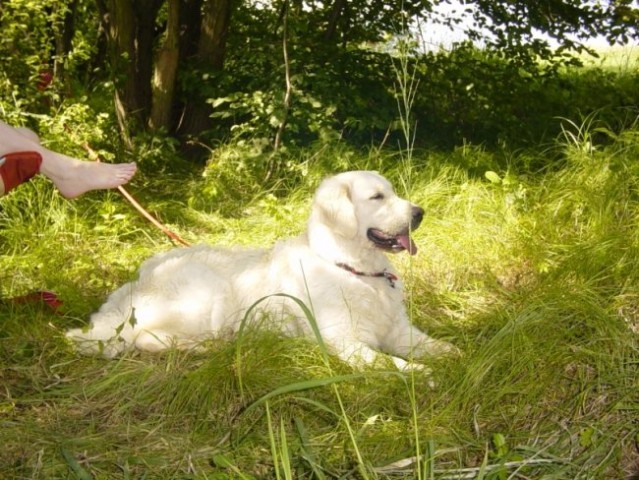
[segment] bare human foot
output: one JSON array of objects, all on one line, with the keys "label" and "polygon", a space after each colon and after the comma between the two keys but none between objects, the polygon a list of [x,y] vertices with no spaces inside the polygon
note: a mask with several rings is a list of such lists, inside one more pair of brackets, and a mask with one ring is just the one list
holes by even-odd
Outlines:
[{"label": "bare human foot", "polygon": [[75,198],[91,190],[116,188],[127,183],[137,171],[137,167],[135,163],[110,164],[98,162],[83,161],[53,152],[49,152],[43,159],[40,171],[52,181],[65,198]]}]

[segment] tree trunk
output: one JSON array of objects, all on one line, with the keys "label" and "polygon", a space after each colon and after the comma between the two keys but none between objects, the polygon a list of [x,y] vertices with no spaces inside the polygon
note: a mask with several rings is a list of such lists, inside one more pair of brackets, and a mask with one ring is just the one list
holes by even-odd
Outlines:
[{"label": "tree trunk", "polygon": [[[232,8],[234,0],[204,0],[202,7],[202,16],[196,61],[204,70],[219,70],[223,68],[226,50],[226,43],[231,16]],[[207,98],[191,98],[185,107],[180,133],[184,136],[196,136],[211,128],[211,108],[206,102]]]},{"label": "tree trunk", "polygon": [[198,52],[201,61],[208,64],[215,69],[219,71],[223,67],[226,49],[226,43],[231,14],[232,0],[205,0],[203,6],[202,24],[201,28]]},{"label": "tree trunk", "polygon": [[334,43],[337,32],[338,23],[345,9],[346,5],[346,0],[335,0],[330,12],[328,22],[327,28],[324,34],[325,41]]},{"label": "tree trunk", "polygon": [[168,0],[168,17],[166,37],[155,63],[152,87],[152,103],[149,127],[153,130],[163,129],[167,131],[171,131],[172,113],[175,87],[179,58],[180,10],[180,0]]},{"label": "tree trunk", "polygon": [[132,6],[130,0],[106,0],[105,6],[106,13],[104,17],[109,43],[109,57],[112,75],[115,81],[115,89],[114,98],[118,122],[122,133],[127,141],[129,137],[128,126],[128,118],[129,112],[137,110],[137,98],[135,86],[136,75],[135,70],[135,24]]},{"label": "tree trunk", "polygon": [[180,0],[179,12],[180,20],[180,39],[179,43],[180,55],[180,64],[185,63],[192,59],[197,54],[200,32],[201,20],[202,0]]},{"label": "tree trunk", "polygon": [[[153,130],[166,129],[169,133],[174,131],[174,120],[175,92],[179,66],[188,58],[193,58],[202,70],[219,70],[223,67],[228,29],[234,0],[96,0],[102,15],[102,24],[107,34],[109,60],[115,85],[115,103],[118,121],[124,139],[127,144],[131,131],[147,126]],[[192,94],[184,108],[179,134],[190,136],[197,135],[210,128],[210,109],[205,99]],[[165,40],[158,53],[154,55],[154,42],[157,38],[156,25],[157,12],[166,1],[168,6],[168,18]]]},{"label": "tree trunk", "polygon": [[109,45],[109,55],[111,71],[115,84],[115,104],[119,125],[125,141],[128,140],[131,127],[135,129],[146,124],[150,112],[151,94],[152,56],[156,15],[164,0],[96,0],[101,11]]},{"label": "tree trunk", "polygon": [[147,125],[151,110],[152,98],[152,80],[154,71],[153,64],[154,57],[153,53],[157,34],[156,25],[156,20],[158,12],[163,4],[165,0],[130,0],[132,2],[136,20],[136,37],[135,60],[137,79],[136,86],[136,90],[138,97],[137,106],[140,112],[140,116],[141,126]]},{"label": "tree trunk", "polygon": [[61,20],[58,21],[54,28],[55,44],[54,77],[61,81],[67,96],[70,92],[70,82],[65,67],[65,63],[69,53],[72,48],[72,41],[75,31],[75,18],[78,0],[71,0],[68,6],[64,6]]}]

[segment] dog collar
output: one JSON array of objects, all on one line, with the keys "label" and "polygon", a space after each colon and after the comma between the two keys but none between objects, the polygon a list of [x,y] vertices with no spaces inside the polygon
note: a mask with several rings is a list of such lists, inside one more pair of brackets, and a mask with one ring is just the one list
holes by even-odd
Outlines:
[{"label": "dog collar", "polygon": [[392,273],[385,270],[380,272],[374,272],[372,273],[359,271],[349,265],[342,263],[336,263],[336,267],[337,266],[355,275],[360,276],[380,278],[385,278],[388,282],[391,287],[395,289],[395,282],[398,281],[398,277]]}]

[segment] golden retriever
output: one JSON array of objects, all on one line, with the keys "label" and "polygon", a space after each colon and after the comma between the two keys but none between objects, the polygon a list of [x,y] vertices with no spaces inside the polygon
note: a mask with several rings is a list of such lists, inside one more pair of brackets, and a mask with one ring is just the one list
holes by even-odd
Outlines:
[{"label": "golden retriever", "polygon": [[301,300],[312,313],[324,343],[343,360],[359,365],[374,362],[380,351],[389,354],[398,368],[408,368],[411,358],[451,351],[448,343],[431,338],[410,323],[403,301],[403,286],[386,254],[405,251],[413,255],[418,250],[409,234],[423,221],[423,209],[397,196],[389,182],[377,173],[368,171],[350,171],[325,179],[315,194],[307,230],[296,238],[279,241],[271,249],[231,249],[202,246],[179,248],[153,256],[141,265],[138,279],[123,286],[111,294],[104,305],[92,315],[89,330],[75,329],[67,333],[83,353],[99,353],[111,357],[132,348],[150,351],[159,351],[172,346],[187,348],[208,337],[237,332],[251,307],[259,300],[264,299],[253,311],[267,314],[286,335],[314,335],[309,321],[296,299]]}]

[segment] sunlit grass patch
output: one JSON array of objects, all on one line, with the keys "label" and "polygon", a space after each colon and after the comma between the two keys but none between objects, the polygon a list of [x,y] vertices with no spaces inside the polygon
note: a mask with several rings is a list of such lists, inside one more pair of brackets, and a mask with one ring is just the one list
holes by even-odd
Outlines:
[{"label": "sunlit grass patch", "polygon": [[[133,277],[140,262],[153,253],[173,247],[170,241],[140,218],[117,194],[95,194],[74,202],[60,199],[44,181],[29,185],[0,200],[2,305],[0,316],[0,474],[12,478],[288,478],[623,478],[636,473],[639,295],[639,218],[635,136],[630,131],[603,145],[562,140],[548,156],[553,162],[542,172],[522,171],[502,160],[509,155],[466,146],[464,153],[415,152],[408,179],[399,155],[377,151],[344,155],[344,168],[377,168],[394,180],[399,192],[425,208],[424,224],[413,233],[419,254],[393,256],[406,285],[411,320],[435,336],[452,341],[462,352],[459,358],[426,360],[431,373],[398,373],[389,363],[358,371],[325,353],[313,339],[290,339],[272,331],[248,328],[241,337],[205,341],[199,351],[170,350],[162,354],[130,353],[116,360],[77,356],[64,337],[65,329],[83,325],[112,289]],[[215,197],[221,209],[189,205],[179,186],[195,196],[211,179],[172,178],[165,190],[141,178],[131,187],[158,216],[192,243],[268,246],[276,240],[304,230],[312,192],[322,176],[330,173],[329,162],[313,156],[304,181],[289,194],[275,190],[238,204],[235,195]],[[40,304],[13,304],[8,298],[47,287],[65,300],[59,316]],[[545,150],[532,163],[547,161]]]},{"label": "sunlit grass patch", "polygon": [[630,45],[617,46],[605,48],[601,48],[596,50],[598,57],[593,57],[589,55],[582,56],[582,60],[588,65],[596,66],[621,73],[628,73],[636,70],[639,63],[639,46],[630,44]]}]

